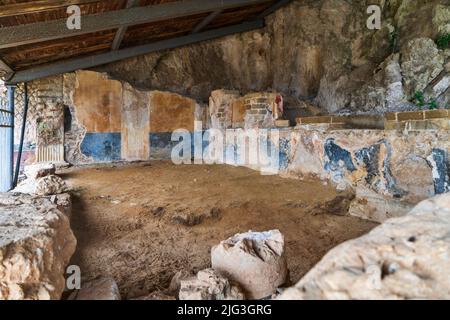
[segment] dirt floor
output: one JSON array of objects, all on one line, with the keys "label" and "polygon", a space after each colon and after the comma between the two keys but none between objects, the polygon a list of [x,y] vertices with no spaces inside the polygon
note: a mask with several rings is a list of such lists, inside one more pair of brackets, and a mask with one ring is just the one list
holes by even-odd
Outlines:
[{"label": "dirt floor", "polygon": [[165,289],[176,272],[182,270],[195,272],[210,266],[210,247],[239,232],[279,229],[285,236],[288,261],[292,283],[296,282],[321,259],[326,252],[340,243],[362,235],[374,228],[377,224],[343,215],[348,202],[347,195],[338,194],[333,188],[319,181],[305,181],[286,179],[275,176],[263,176],[252,170],[227,166],[177,166],[164,162],[128,166],[73,169],[61,175],[75,190],[72,224],[78,243],[77,251],[71,263],[81,266],[83,282],[101,276],[113,276],[117,282],[123,298],[134,298]]}]

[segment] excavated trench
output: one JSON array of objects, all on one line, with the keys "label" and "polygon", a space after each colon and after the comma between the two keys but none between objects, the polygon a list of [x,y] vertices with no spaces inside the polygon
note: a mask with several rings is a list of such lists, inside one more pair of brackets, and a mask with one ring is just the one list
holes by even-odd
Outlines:
[{"label": "excavated trench", "polygon": [[319,261],[330,249],[347,240],[361,236],[378,224],[345,215],[351,196],[336,191],[333,187],[317,180],[298,180],[284,179],[277,176],[264,176],[249,169],[224,166],[176,166],[168,162],[153,162],[123,166],[111,165],[93,168],[73,168],[61,175],[74,189],[73,215],[71,223],[78,242],[77,250],[71,263],[80,266],[83,282],[102,276],[112,276],[117,282],[123,298],[129,299],[147,295],[155,291],[163,291],[169,286],[171,278],[179,271],[195,272],[210,266],[210,248],[238,232],[278,229],[284,234],[291,280],[294,284]]}]

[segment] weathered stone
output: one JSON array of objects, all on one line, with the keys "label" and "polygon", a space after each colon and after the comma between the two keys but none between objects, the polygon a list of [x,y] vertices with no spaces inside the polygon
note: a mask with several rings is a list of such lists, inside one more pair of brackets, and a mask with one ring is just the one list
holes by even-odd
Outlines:
[{"label": "weathered stone", "polygon": [[413,97],[414,93],[418,91],[423,92],[430,82],[438,76],[443,71],[444,65],[444,59],[437,48],[435,43],[432,39],[426,38],[418,38],[408,42],[401,54],[402,58],[401,65],[406,89],[409,97]]},{"label": "weathered stone", "polygon": [[35,198],[28,195],[8,193],[10,194],[0,194],[0,300],[36,300],[59,299],[65,287],[65,268],[75,250],[76,240],[71,230],[68,217],[57,209],[47,198]]},{"label": "weathered stone", "polygon": [[146,296],[141,297],[133,299],[132,300],[151,301],[173,301],[177,299],[173,296],[170,296],[165,294],[162,292],[156,291],[158,292],[154,292]]},{"label": "weathered stone", "polygon": [[332,250],[294,287],[287,290],[281,295],[280,299],[450,299],[450,278],[448,274],[450,267],[450,194],[446,194],[422,202],[411,211],[407,216],[391,219],[361,238],[349,241]]},{"label": "weathered stone", "polygon": [[213,269],[207,269],[198,272],[197,276],[188,280],[182,280],[179,295],[179,300],[244,300],[244,295],[238,286],[230,282],[229,280]]},{"label": "weathered stone", "polygon": [[436,194],[433,182],[433,178],[432,169],[426,160],[426,159],[413,155],[397,162],[391,166],[390,170],[395,180],[397,188],[408,192],[403,196],[403,200],[407,201],[410,203],[416,204],[425,198],[431,197]]},{"label": "weathered stone", "polygon": [[53,175],[49,175],[41,178],[33,179],[27,179],[20,183],[14,190],[14,192],[43,196],[59,194],[66,192],[68,188],[64,181],[59,176]]},{"label": "weathered stone", "polygon": [[338,195],[332,199],[328,201],[319,204],[308,210],[309,213],[313,215],[323,214],[327,214],[343,216],[347,215],[352,201],[355,197],[354,193],[349,192],[345,192],[345,193]]},{"label": "weathered stone", "polygon": [[55,175],[56,171],[56,166],[52,163],[37,163],[32,165],[28,165],[24,167],[24,172],[27,178],[30,179],[36,179],[44,177],[50,175]]},{"label": "weathered stone", "polygon": [[121,300],[119,289],[114,279],[110,278],[102,278],[86,283],[82,283],[81,289],[75,291],[69,296],[68,300]]},{"label": "weathered stone", "polygon": [[67,191],[67,186],[63,180],[59,176],[53,175],[41,178],[37,180],[36,188],[36,192],[34,192],[38,195],[46,196],[47,195],[51,195],[63,193]]},{"label": "weathered stone", "polygon": [[232,280],[240,284],[245,292],[247,298],[252,299],[261,299],[271,295],[288,280],[288,271],[284,248],[284,236],[277,230],[273,230],[266,232],[250,232],[236,235],[222,242],[218,245],[213,247],[211,251],[211,255],[212,267]]},{"label": "weathered stone", "polygon": [[[361,187],[369,189],[382,196],[414,204],[447,189],[443,186],[448,179],[448,159],[446,155],[450,150],[448,130],[432,131],[421,131],[402,133],[394,131],[368,130],[355,130],[335,131],[305,130],[296,128],[293,132],[290,141],[290,157],[285,175],[295,177],[300,175],[304,177],[315,176],[321,179],[332,181],[336,186],[345,185],[355,189]],[[437,172],[436,179],[433,178],[432,162],[429,157],[433,154],[437,154],[437,159],[440,164],[434,167],[440,168]],[[410,174],[415,171],[419,174]],[[440,149],[434,153],[434,149]]]},{"label": "weathered stone", "polygon": [[[211,120],[211,128],[218,129],[226,129],[232,127],[233,117],[233,105],[240,97],[239,91],[219,90],[211,91],[211,95],[209,99],[209,112]],[[220,109],[224,112],[219,113]]]},{"label": "weathered stone", "polygon": [[358,186],[356,189],[356,197],[351,203],[348,211],[349,215],[381,223],[391,218],[405,216],[414,206],[406,202],[381,195],[363,186]]},{"label": "weathered stone", "polygon": [[59,210],[65,214],[69,219],[71,218],[72,210],[72,200],[71,195],[67,193],[63,193],[63,194],[52,195],[47,198],[52,202],[52,203],[56,205]]},{"label": "weathered stone", "polygon": [[172,277],[168,290],[168,291],[171,295],[178,296],[181,286],[181,281],[186,280],[190,278],[192,278],[193,275],[189,272],[183,270],[178,272]]}]

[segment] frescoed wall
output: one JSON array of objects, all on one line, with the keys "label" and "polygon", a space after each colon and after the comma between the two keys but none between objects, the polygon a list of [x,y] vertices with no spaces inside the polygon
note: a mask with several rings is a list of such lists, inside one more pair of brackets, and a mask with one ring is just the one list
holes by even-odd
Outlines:
[{"label": "frescoed wall", "polygon": [[157,91],[142,91],[122,82],[110,79],[104,74],[88,71],[77,71],[73,77],[65,77],[71,84],[65,84],[66,89],[73,112],[73,116],[79,125],[85,129],[83,134],[78,137],[80,141],[79,147],[81,154],[86,157],[83,162],[133,161],[155,159],[169,159],[173,143],[171,139],[172,132],[178,129],[186,129],[193,133],[196,114],[200,121],[204,112],[194,100],[173,93]]}]

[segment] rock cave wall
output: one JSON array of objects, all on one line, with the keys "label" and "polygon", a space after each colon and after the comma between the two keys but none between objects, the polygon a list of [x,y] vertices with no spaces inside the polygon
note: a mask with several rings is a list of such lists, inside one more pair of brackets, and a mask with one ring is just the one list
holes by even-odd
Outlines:
[{"label": "rock cave wall", "polygon": [[[266,29],[232,36],[165,52],[154,53],[98,68],[115,78],[126,81],[137,87],[155,90],[166,90],[189,96],[205,103],[213,90],[220,88],[239,90],[243,94],[254,91],[277,91],[284,95],[288,113],[296,115],[309,112],[307,106],[311,104],[319,107],[322,113],[381,113],[389,111],[413,110],[419,108],[412,103],[416,91],[423,92],[427,101],[435,101],[443,108],[449,105],[450,93],[449,89],[450,50],[438,50],[434,40],[441,34],[450,32],[450,2],[446,0],[375,0],[355,1],[333,0],[297,0],[268,17]],[[367,7],[377,3],[382,9],[382,29],[370,31],[365,24],[368,18]]]}]

